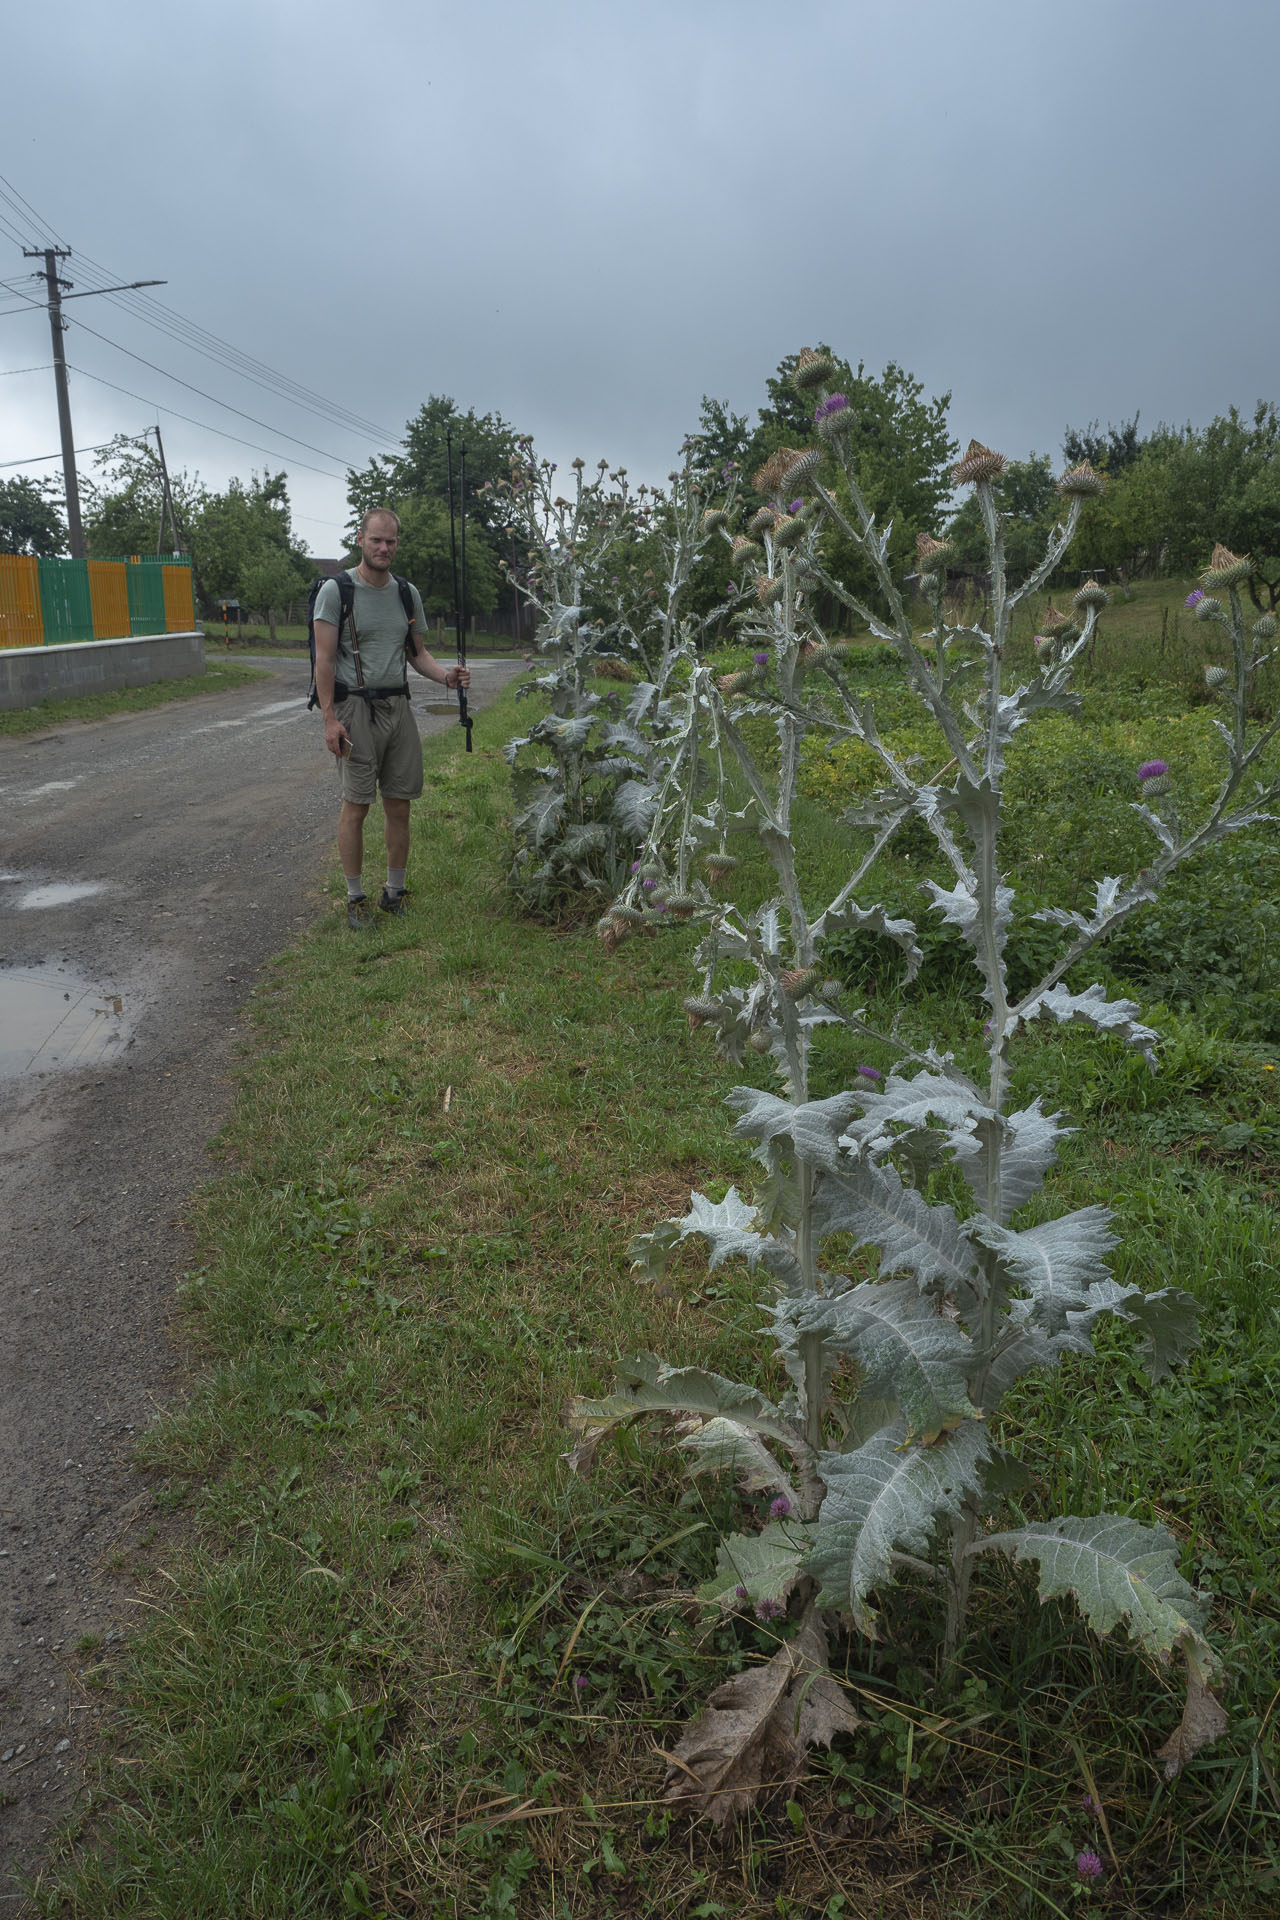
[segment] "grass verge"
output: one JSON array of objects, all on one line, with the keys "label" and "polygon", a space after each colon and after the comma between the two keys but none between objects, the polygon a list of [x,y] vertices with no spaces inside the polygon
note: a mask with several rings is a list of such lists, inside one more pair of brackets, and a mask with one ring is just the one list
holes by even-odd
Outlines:
[{"label": "grass verge", "polygon": [[19,737],[73,721],[92,722],[118,714],[145,710],[195,696],[232,691],[271,677],[264,671],[221,659],[210,658],[205,673],[133,688],[126,688],[99,694],[44,701],[27,708],[0,714],[0,737]]},{"label": "grass verge", "polygon": [[[411,916],[353,936],[335,897],[263,988],[221,1178],[199,1210],[208,1255],[184,1295],[205,1362],[188,1401],[155,1425],[145,1446],[160,1502],[184,1513],[172,1544],[120,1570],[143,1587],[153,1625],[117,1659],[87,1661],[80,1680],[113,1700],[113,1738],[84,1840],[49,1877],[39,1899],[47,1915],[466,1917],[760,1916],[934,1920],[1097,1911],[1165,1917],[1273,1914],[1280,1884],[1272,1727],[1280,1557],[1272,1412],[1277,1373],[1275,1155],[1223,1148],[1211,1120],[1270,1141],[1276,1096],[1264,1062],[1184,1022],[1160,1095],[1100,1043],[1045,1034],[1022,1056],[1025,1079],[1092,1123],[1063,1156],[1061,1204],[1104,1198],[1119,1209],[1125,1260],[1198,1293],[1207,1306],[1205,1344],[1179,1377],[1153,1391],[1118,1337],[1099,1368],[1066,1367],[1011,1410],[1036,1474],[1026,1507],[1158,1515],[1185,1543],[1187,1569],[1213,1580],[1232,1673],[1233,1733],[1165,1787],[1149,1757],[1176,1721],[1175,1683],[1116,1646],[1099,1646],[1015,1572],[984,1568],[960,1698],[935,1693],[936,1621],[910,1587],[888,1596],[882,1642],[849,1641],[843,1658],[867,1727],[785,1799],[724,1838],[674,1822],[661,1804],[662,1750],[719,1678],[772,1648],[767,1628],[747,1620],[707,1623],[690,1596],[709,1565],[720,1494],[679,1484],[631,1439],[585,1483],[560,1466],[566,1398],[607,1386],[614,1357],[641,1346],[738,1374],[761,1372],[757,1285],[681,1254],[662,1288],[636,1289],[625,1261],[630,1235],[752,1173],[720,1098],[737,1079],[685,1026],[689,930],[633,943],[607,961],[593,940],[516,918],[503,887],[508,784],[498,752],[463,755],[454,731],[427,744],[428,802],[417,813]],[[910,1017],[962,1046],[973,1009],[941,988]],[[1095,1889],[1074,1868],[1084,1848],[1106,1862]],[[833,1087],[849,1067],[835,1046],[824,1064]],[[1191,1102],[1204,1124],[1181,1133],[1175,1116]]]}]

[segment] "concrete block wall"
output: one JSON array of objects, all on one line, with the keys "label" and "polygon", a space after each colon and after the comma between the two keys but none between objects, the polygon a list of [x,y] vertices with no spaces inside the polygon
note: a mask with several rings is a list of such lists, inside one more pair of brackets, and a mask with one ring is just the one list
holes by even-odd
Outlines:
[{"label": "concrete block wall", "polygon": [[0,712],[20,709],[47,700],[94,694],[205,673],[205,642],[203,633],[192,631],[63,645],[0,648]]}]

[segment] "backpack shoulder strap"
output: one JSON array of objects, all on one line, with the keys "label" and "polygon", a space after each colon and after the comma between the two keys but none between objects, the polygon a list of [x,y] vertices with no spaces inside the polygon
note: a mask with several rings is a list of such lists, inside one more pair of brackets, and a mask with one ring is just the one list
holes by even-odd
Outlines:
[{"label": "backpack shoulder strap", "polygon": [[403,610],[407,621],[407,625],[404,644],[406,656],[412,656],[415,650],[414,626],[416,615],[412,591],[408,580],[400,576],[392,575],[398,589]]}]

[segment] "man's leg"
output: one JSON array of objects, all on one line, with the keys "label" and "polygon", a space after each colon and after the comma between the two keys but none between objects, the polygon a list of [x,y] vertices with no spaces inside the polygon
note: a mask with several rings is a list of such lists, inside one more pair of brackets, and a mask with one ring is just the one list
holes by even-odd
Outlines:
[{"label": "man's leg", "polygon": [[370,806],[345,800],[341,804],[338,828],[338,849],[347,887],[348,901],[363,898],[364,893],[362,877],[363,839],[363,825]]},{"label": "man's leg", "polygon": [[385,820],[385,839],[387,859],[387,880],[380,904],[387,911],[398,912],[404,895],[410,844],[410,800],[393,798],[383,794],[382,798]]}]

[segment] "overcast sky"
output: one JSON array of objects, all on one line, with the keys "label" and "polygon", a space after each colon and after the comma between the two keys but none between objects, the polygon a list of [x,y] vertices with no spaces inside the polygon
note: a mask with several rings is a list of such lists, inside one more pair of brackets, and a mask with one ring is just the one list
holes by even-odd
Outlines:
[{"label": "overcast sky", "polygon": [[[200,0],[182,9],[148,0],[66,0],[61,10],[7,10],[0,172],[35,215],[0,201],[0,283],[37,293],[20,246],[65,241],[74,287],[156,277],[166,308],[319,397],[320,415],[200,354],[104,297],[69,303],[67,345],[77,446],[161,421],[170,462],[221,486],[231,474],[287,467],[298,533],[316,555],[340,551],[347,467],[390,445],[430,393],[503,416],[554,458],[622,461],[635,479],[664,477],[707,392],[752,415],[781,356],[820,339],[875,372],[895,358],[935,393],[951,390],[951,430],[1015,454],[1060,450],[1064,426],[1127,418],[1194,422],[1280,394],[1277,372],[1276,123],[1269,96],[1280,40],[1277,0],[843,0],[788,7],[775,0],[464,0],[383,0],[371,10],[324,0]],[[0,290],[0,462],[26,462],[59,446],[46,316]],[[335,408],[380,427],[385,439],[332,418]]]}]

